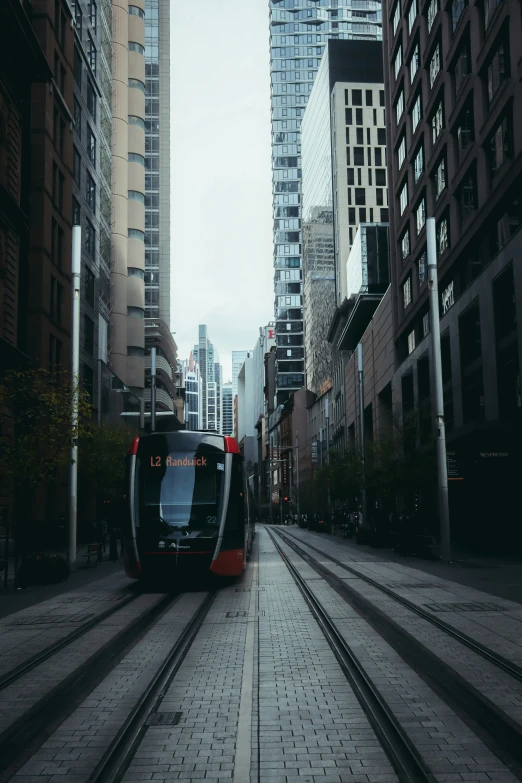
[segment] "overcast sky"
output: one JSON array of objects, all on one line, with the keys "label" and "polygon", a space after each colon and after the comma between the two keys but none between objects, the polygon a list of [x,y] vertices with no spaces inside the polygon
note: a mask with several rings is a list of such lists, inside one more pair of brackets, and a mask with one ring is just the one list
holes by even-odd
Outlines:
[{"label": "overcast sky", "polygon": [[273,280],[270,123],[269,25],[267,0],[199,0],[171,5],[171,174],[172,200],[171,237],[172,323],[180,359],[186,358],[198,337],[198,324],[206,323],[228,380],[231,374],[231,350],[252,349],[258,335],[258,328],[273,319]]}]

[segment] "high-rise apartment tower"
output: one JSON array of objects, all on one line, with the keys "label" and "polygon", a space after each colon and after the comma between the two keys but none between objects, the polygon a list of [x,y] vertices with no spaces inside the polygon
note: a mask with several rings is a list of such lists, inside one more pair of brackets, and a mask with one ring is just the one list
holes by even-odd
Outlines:
[{"label": "high-rise apartment tower", "polygon": [[[304,352],[301,269],[301,162],[300,131],[301,121],[326,42],[329,38],[381,40],[382,34],[381,2],[366,0],[362,11],[358,0],[325,0],[311,4],[306,0],[288,0],[284,3],[274,0],[270,0],[270,30],[272,119],[275,313],[277,335],[290,333],[300,337],[300,343],[293,346],[291,357],[285,347],[284,355],[277,355],[276,380],[276,396],[278,405],[284,402],[290,392],[304,386]],[[293,279],[292,272],[299,271],[299,279]]]}]

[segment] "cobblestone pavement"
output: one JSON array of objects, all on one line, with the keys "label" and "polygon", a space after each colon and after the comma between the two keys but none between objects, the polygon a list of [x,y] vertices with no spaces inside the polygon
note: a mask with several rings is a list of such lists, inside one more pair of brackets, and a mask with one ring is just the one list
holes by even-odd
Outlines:
[{"label": "cobblestone pavement", "polygon": [[[123,783],[191,783],[202,780],[235,783],[397,783],[399,779],[366,714],[290,572],[264,527],[258,528],[255,550],[243,577],[234,584],[221,588],[170,685],[165,689],[157,706],[160,719],[175,716],[170,722],[147,725],[139,736],[123,776]],[[473,731],[400,656],[320,575],[286,544],[282,547],[359,661],[430,772],[432,783],[512,783],[521,777],[506,767]],[[155,624],[112,671],[15,774],[12,783],[86,783],[148,685],[207,594],[186,592]],[[520,723],[520,694],[509,678],[474,660],[472,651],[458,651],[458,643],[406,609],[323,558],[322,563],[355,587],[444,660],[485,692],[500,691],[499,704],[515,722]],[[368,559],[352,565],[398,589],[411,600],[436,604],[484,602],[484,595],[454,583],[430,577],[431,588],[411,587],[429,580],[413,568]],[[472,612],[462,612],[462,619],[483,643],[500,646],[506,656],[518,661],[519,642],[508,623],[521,623],[520,606],[499,600],[504,612],[490,612],[487,618]],[[85,650],[71,646],[45,663],[50,682],[110,636],[108,620],[83,637]],[[30,680],[16,694],[3,690],[5,721],[13,720],[25,698],[33,704],[38,695]],[[328,539],[293,529],[289,532],[305,546],[307,541],[342,560],[342,554]],[[141,596],[126,609],[144,612],[157,596]],[[63,604],[38,606],[38,612],[60,611]]]}]

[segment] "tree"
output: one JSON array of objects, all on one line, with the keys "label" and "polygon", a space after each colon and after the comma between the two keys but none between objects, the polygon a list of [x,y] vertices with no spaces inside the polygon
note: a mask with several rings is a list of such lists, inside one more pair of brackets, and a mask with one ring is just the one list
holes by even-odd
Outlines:
[{"label": "tree", "polygon": [[91,424],[83,429],[79,441],[79,471],[82,479],[90,480],[94,486],[94,491],[96,496],[98,516],[101,518],[104,502],[115,503],[123,490],[125,466],[125,460],[130,442],[135,434],[128,429],[104,424],[100,426]]},{"label": "tree", "polygon": [[79,412],[78,427],[73,427],[71,412],[73,381],[67,373],[61,373],[59,377],[39,368],[20,371],[8,371],[0,381],[0,413],[1,419],[0,442],[0,469],[14,490],[16,527],[21,533],[30,519],[33,503],[38,489],[44,482],[48,484],[56,480],[70,463],[70,447],[73,437],[79,437],[93,414],[89,396],[83,389],[79,388]]}]

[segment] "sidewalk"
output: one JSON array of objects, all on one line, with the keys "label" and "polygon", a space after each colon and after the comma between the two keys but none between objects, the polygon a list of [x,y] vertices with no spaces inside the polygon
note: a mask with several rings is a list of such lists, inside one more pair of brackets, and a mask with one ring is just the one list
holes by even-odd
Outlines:
[{"label": "sidewalk", "polygon": [[[91,564],[86,566],[86,558],[78,556],[77,569],[71,573],[66,581],[47,585],[29,585],[26,589],[14,590],[14,569],[12,561],[9,565],[10,577],[7,590],[4,586],[4,573],[0,574],[1,579],[0,588],[0,618],[29,607],[56,596],[87,585],[92,582],[111,576],[119,572],[123,575],[123,558],[119,557],[115,563],[109,560],[109,548],[107,544],[107,550],[103,555],[102,563],[98,563],[95,556],[91,558]],[[79,555],[86,552],[86,547],[80,547]],[[131,579],[128,584],[133,584]]]},{"label": "sidewalk", "polygon": [[[522,555],[484,557],[468,551],[456,544],[453,548],[453,560],[451,564],[436,560],[430,560],[415,556],[398,556],[392,549],[376,548],[366,544],[356,544],[353,539],[344,539],[336,535],[307,533],[318,540],[325,539],[334,541],[337,546],[346,548],[354,560],[372,558],[405,565],[418,569],[426,573],[456,582],[465,586],[474,588],[498,597],[507,599],[522,604]],[[289,530],[300,530],[294,527]]]}]

